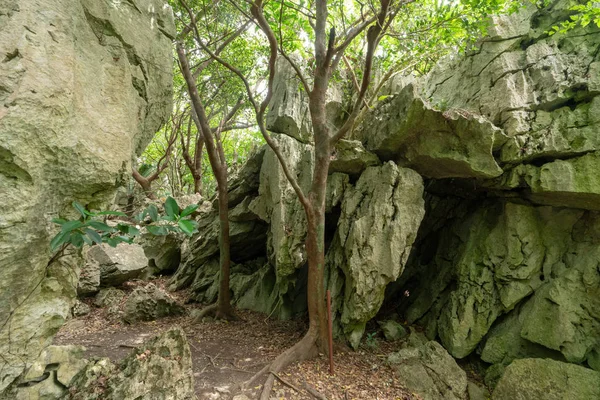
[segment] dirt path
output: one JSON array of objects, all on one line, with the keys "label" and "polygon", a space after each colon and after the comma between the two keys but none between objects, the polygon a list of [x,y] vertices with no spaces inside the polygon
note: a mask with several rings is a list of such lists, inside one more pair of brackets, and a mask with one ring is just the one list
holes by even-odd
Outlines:
[{"label": "dirt path", "polygon": [[[236,385],[245,381],[281,352],[298,340],[304,330],[304,323],[300,321],[278,321],[265,319],[263,314],[245,311],[238,311],[243,321],[229,323],[216,321],[193,324],[190,317],[167,318],[156,321],[131,325],[107,321],[104,309],[93,309],[89,315],[71,320],[64,326],[56,337],[55,344],[74,344],[86,346],[86,357],[107,357],[114,361],[122,359],[136,346],[174,325],[182,326],[187,335],[192,352],[196,392],[199,400],[210,399],[231,399]],[[354,399],[382,400],[391,399],[411,399],[415,398],[396,383],[392,371],[385,364],[386,354],[394,350],[392,345],[382,341],[378,347],[354,352],[345,351],[337,352],[334,359],[337,367],[335,376],[328,375],[327,360],[323,357],[291,366],[282,373],[282,378],[298,388],[306,381],[329,399],[349,400]],[[305,391],[297,392],[277,381],[272,394],[275,399],[314,399]],[[256,398],[261,388],[257,386],[244,393],[251,399]],[[186,306],[191,309],[198,306]]]}]

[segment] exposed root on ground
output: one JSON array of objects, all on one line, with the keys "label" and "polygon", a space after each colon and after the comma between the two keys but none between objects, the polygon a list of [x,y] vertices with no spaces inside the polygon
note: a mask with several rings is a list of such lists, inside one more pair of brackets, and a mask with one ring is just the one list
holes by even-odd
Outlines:
[{"label": "exposed root on ground", "polygon": [[262,400],[268,400],[276,377],[281,371],[293,362],[299,362],[314,357],[319,353],[316,344],[316,335],[310,331],[296,344],[282,353],[277,358],[267,365],[245,383],[244,382],[243,388],[251,387],[258,379],[266,373],[268,373],[260,398]]},{"label": "exposed root on ground", "polygon": [[193,323],[198,323],[202,322],[202,318],[209,317],[219,320],[234,321],[238,321],[241,319],[234,313],[233,308],[229,307],[225,310],[222,310],[216,303],[202,309],[196,316],[193,321]]}]

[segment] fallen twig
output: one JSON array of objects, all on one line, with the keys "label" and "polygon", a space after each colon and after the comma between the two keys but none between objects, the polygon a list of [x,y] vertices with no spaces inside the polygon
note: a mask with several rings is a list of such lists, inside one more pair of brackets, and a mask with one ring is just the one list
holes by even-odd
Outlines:
[{"label": "fallen twig", "polygon": [[276,373],[271,371],[270,373],[274,375],[277,379],[285,385],[291,388],[296,391],[296,392],[301,393],[301,390],[289,382],[284,379]]},{"label": "fallen twig", "polygon": [[322,400],[327,400],[326,396],[325,396],[314,388],[314,387],[309,384],[305,381],[303,381],[303,387],[313,396],[317,399]]}]

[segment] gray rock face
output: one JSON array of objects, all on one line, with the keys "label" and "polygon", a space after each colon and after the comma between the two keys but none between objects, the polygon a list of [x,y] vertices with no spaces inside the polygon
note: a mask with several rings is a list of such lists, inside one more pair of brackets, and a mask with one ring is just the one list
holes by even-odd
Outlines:
[{"label": "gray rock face", "polygon": [[80,274],[77,288],[77,292],[78,296],[88,296],[93,295],[99,291],[100,283],[100,264],[95,258],[87,256],[84,265],[82,266]]},{"label": "gray rock face", "polygon": [[367,167],[380,165],[380,162],[378,158],[375,154],[365,150],[361,142],[356,140],[340,140],[336,146],[333,157],[331,161],[329,169],[330,173],[338,172],[354,176],[359,176]]},{"label": "gray rock face", "polygon": [[48,269],[50,239],[57,231],[50,221],[52,217],[69,215],[72,201],[99,208],[111,203],[117,184],[130,168],[130,160],[145,147],[170,112],[172,71],[170,42],[175,30],[170,9],[160,0],[136,0],[137,9],[129,3],[102,0],[54,1],[0,1],[0,113],[0,249],[0,322],[0,353],[4,355],[0,363],[0,393],[41,353],[68,314],[77,284],[69,279],[57,265]]},{"label": "gray rock face", "polygon": [[515,361],[507,367],[505,373],[498,383],[492,395],[492,400],[560,400],[564,399],[583,400],[600,398],[600,373],[580,366],[547,359],[522,359]]},{"label": "gray rock face", "polygon": [[407,336],[408,332],[404,326],[397,322],[392,320],[385,321],[377,321],[382,330],[385,338],[388,341],[397,341]]},{"label": "gray rock face", "polygon": [[134,351],[116,366],[107,359],[102,359],[90,362],[76,377],[70,388],[71,398],[75,400],[90,400],[101,399],[112,400],[145,398],[153,399],[189,400],[194,398],[194,383],[191,354],[188,342],[182,328],[175,327],[158,336]]},{"label": "gray rock face", "polygon": [[136,288],[128,297],[124,306],[124,313],[123,318],[125,322],[132,323],[138,321],[151,321],[168,316],[185,315],[185,309],[166,293],[162,290],[153,284],[147,284],[146,286]]},{"label": "gray rock face", "polygon": [[376,153],[384,159],[392,159],[415,169],[424,176],[436,178],[462,177],[489,178],[500,176],[502,171],[493,155],[506,140],[503,132],[489,121],[474,113],[463,110],[444,110],[431,104],[420,96],[415,86],[410,83],[398,94],[382,104],[366,119],[361,127],[362,137],[367,149]]},{"label": "gray rock face", "polygon": [[455,361],[440,344],[434,341],[429,341],[421,346],[406,348],[396,353],[391,354],[388,358],[388,362],[395,371],[397,378],[402,385],[420,396],[425,400],[436,400],[440,399],[451,400],[467,400],[467,380],[466,373],[457,365]]},{"label": "gray rock face", "polygon": [[141,245],[148,263],[148,267],[144,274],[146,278],[147,276],[167,274],[175,271],[179,266],[181,258],[181,244],[184,240],[182,236],[172,233],[165,236],[157,236],[147,233],[141,235]]},{"label": "gray rock face", "polygon": [[88,257],[93,259],[99,264],[100,272],[100,286],[118,286],[132,279],[138,278],[142,275],[148,264],[148,260],[145,255],[143,247],[135,244],[120,244],[116,247],[112,247],[106,244],[94,246],[88,251]]},{"label": "gray rock face", "polygon": [[[596,339],[600,334],[600,319],[596,312],[600,283],[596,268],[596,259],[600,250],[598,234],[600,219],[596,212],[545,207],[536,207],[493,201],[476,205],[466,203],[454,211],[444,228],[434,230],[421,238],[422,242],[437,243],[437,249],[433,251],[426,246],[413,259],[409,269],[415,272],[419,271],[422,284],[410,299],[407,314],[409,321],[420,321],[425,324],[431,337],[439,335],[445,347],[456,357],[463,357],[470,353],[488,333],[495,320],[501,315],[510,312],[511,317],[507,318],[491,332],[482,354],[484,360],[494,363],[506,363],[518,356],[546,354],[553,350],[573,362],[582,362],[596,351]],[[536,344],[548,348],[541,353]]]},{"label": "gray rock face", "polygon": [[83,357],[84,348],[80,346],[58,346],[52,345],[43,350],[38,359],[30,366],[26,372],[20,379],[18,387],[11,398],[17,400],[43,399],[48,400],[55,400],[64,399],[68,394],[67,388],[71,386],[76,375],[86,367],[87,361]]},{"label": "gray rock face", "polygon": [[312,136],[312,126],[310,120],[307,97],[305,93],[299,90],[301,83],[296,74],[291,64],[283,58],[279,57],[276,64],[277,72],[275,79],[273,89],[273,95],[266,118],[267,129],[273,132],[285,134],[303,143],[310,143]]},{"label": "gray rock face", "polygon": [[375,316],[383,301],[386,286],[402,273],[424,213],[423,186],[421,177],[414,171],[398,167],[391,161],[380,167],[369,167],[361,176],[354,187],[347,189],[342,200],[340,217],[337,230],[327,260],[329,265],[340,269],[345,278],[343,300],[343,305],[340,310],[341,318],[345,333],[353,346],[357,346],[364,331],[365,323]]},{"label": "gray rock face", "polygon": [[[267,239],[267,253],[271,263],[275,268],[278,280],[284,280],[307,261],[304,243],[306,232],[305,214],[304,209],[300,203],[294,190],[289,183],[277,158],[272,150],[268,149],[264,157],[263,163],[260,174],[259,196],[252,201],[249,207],[254,213],[269,224],[269,229]],[[285,135],[279,135],[274,138],[287,162],[292,174],[296,175],[300,186],[306,191],[310,186],[314,159],[312,146],[303,144]]]}]

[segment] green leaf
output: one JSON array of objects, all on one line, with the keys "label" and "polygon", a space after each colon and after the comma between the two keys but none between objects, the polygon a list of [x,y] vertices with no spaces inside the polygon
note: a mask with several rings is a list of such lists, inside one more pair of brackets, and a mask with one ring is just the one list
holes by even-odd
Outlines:
[{"label": "green leaf", "polygon": [[132,236],[136,236],[139,235],[140,231],[137,228],[133,226],[129,226],[128,233],[128,234]]},{"label": "green leaf", "polygon": [[138,222],[142,222],[145,218],[147,214],[147,210],[144,211],[139,213],[134,216],[134,220]]},{"label": "green leaf", "polygon": [[151,204],[147,209],[147,211],[151,218],[154,222],[158,221],[159,219],[157,207],[153,204]]},{"label": "green leaf", "polygon": [[53,222],[57,224],[62,225],[67,222],[67,220],[59,218],[53,218],[52,221]]},{"label": "green leaf", "polygon": [[107,244],[112,247],[116,247],[121,241],[117,238],[108,238],[106,241]]},{"label": "green leaf", "polygon": [[180,217],[185,217],[193,213],[198,207],[198,205],[197,204],[193,204],[188,206],[181,212]]},{"label": "green leaf", "polygon": [[127,217],[127,214],[117,211],[102,211],[95,214],[99,216],[105,215],[109,215],[118,216]]},{"label": "green leaf", "polygon": [[84,231],[89,238],[94,242],[98,244],[101,244],[102,242],[102,237],[95,231],[91,229],[87,228],[85,228]]},{"label": "green leaf", "polygon": [[85,218],[89,213],[85,208],[85,207],[78,202],[76,201],[75,200],[72,204],[73,207]]},{"label": "green leaf", "polygon": [[120,233],[128,234],[129,232],[129,228],[130,226],[126,224],[122,224],[120,222],[117,226],[118,231],[122,232]]},{"label": "green leaf", "polygon": [[179,228],[188,236],[192,236],[192,235],[194,231],[194,226],[190,220],[179,220],[178,223]]},{"label": "green leaf", "polygon": [[169,196],[165,202],[164,207],[165,205],[165,211],[168,216],[174,218],[178,216],[179,216],[180,210],[180,209],[175,199],[170,196]]},{"label": "green leaf", "polygon": [[90,221],[86,224],[96,230],[104,232],[113,232],[114,228],[111,227],[104,223],[97,221]]},{"label": "green leaf", "polygon": [[83,241],[87,244],[91,246],[92,244],[93,246],[93,242],[90,237],[86,235],[82,235],[81,237]]},{"label": "green leaf", "polygon": [[70,237],[70,241],[75,247],[80,248],[84,245],[83,239],[82,235],[83,236],[80,232],[74,231],[76,232],[71,232]]},{"label": "green leaf", "polygon": [[61,230],[64,232],[69,232],[79,228],[83,226],[84,225],[81,221],[75,220],[77,221],[68,221],[63,224],[62,223]]},{"label": "green leaf", "polygon": [[57,251],[61,245],[68,241],[70,234],[71,233],[62,231],[55,235],[50,244],[51,250],[53,252]]},{"label": "green leaf", "polygon": [[156,236],[163,236],[168,234],[168,231],[162,226],[157,226],[151,225],[147,227],[148,232]]}]

